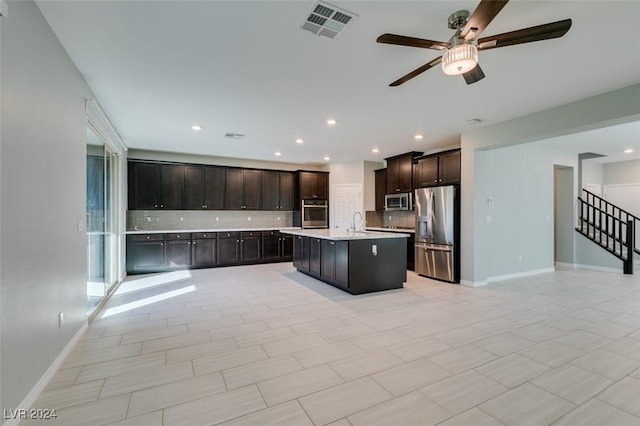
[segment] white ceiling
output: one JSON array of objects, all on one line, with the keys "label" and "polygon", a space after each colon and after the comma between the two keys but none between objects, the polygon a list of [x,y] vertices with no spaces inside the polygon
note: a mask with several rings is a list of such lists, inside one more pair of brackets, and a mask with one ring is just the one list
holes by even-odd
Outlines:
[{"label": "white ceiling", "polygon": [[[461,77],[446,76],[437,67],[398,87],[388,87],[389,83],[438,56],[438,51],[375,43],[377,36],[387,32],[447,42],[453,31],[447,28],[447,15],[459,9],[473,10],[479,1],[335,1],[331,3],[360,16],[336,39],[321,38],[298,28],[312,7],[312,1],[67,1],[41,0],[36,2],[128,147],[134,148],[294,163],[322,163],[326,154],[334,161],[378,160],[412,150],[427,151],[459,144],[460,133],[470,129],[465,121],[476,117],[483,120],[481,127],[628,86],[640,83],[640,1],[539,1],[511,0],[484,32],[486,36],[572,17],[573,26],[563,38],[480,52],[480,62],[487,78],[468,87]],[[225,140],[222,136],[229,131],[247,135],[243,141]],[[635,133],[636,153],[640,154],[638,126],[627,129]],[[329,129],[324,120],[335,117],[338,126]],[[190,128],[196,122],[204,128],[196,134]],[[413,140],[416,133],[425,135],[422,141]],[[304,138],[304,144],[295,144],[295,138]]]}]

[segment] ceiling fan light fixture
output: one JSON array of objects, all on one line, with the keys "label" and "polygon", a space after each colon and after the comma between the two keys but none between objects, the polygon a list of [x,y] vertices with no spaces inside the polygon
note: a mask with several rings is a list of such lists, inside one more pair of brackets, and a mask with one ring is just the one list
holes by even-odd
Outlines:
[{"label": "ceiling fan light fixture", "polygon": [[477,49],[475,45],[469,44],[460,44],[447,50],[442,57],[442,68],[444,73],[448,75],[460,75],[472,70],[477,65],[478,59]]}]

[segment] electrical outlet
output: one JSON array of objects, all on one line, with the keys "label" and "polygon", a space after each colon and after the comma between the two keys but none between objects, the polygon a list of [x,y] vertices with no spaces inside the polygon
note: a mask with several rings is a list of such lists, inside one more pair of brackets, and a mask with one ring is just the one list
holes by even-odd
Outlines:
[{"label": "electrical outlet", "polygon": [[184,221],[184,217],[182,215],[180,218],[180,221]]},{"label": "electrical outlet", "polygon": [[145,216],[145,220],[148,222],[151,222],[151,217],[147,216],[146,218]]},{"label": "electrical outlet", "polygon": [[219,217],[216,217],[215,220],[218,221],[219,221]]},{"label": "electrical outlet", "polygon": [[377,244],[376,246],[375,244],[371,246],[371,250],[373,255],[376,256],[377,256]]},{"label": "electrical outlet", "polygon": [[249,221],[253,220],[252,219],[249,215],[248,220]]},{"label": "electrical outlet", "polygon": [[64,321],[64,312],[62,311],[58,313],[58,324],[59,328],[62,328]]},{"label": "electrical outlet", "polygon": [[282,219],[279,217],[277,217],[277,220],[279,221]]}]

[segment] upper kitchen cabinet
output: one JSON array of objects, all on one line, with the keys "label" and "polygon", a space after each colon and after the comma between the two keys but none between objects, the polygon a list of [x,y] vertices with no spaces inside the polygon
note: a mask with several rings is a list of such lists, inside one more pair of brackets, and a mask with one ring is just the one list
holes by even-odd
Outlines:
[{"label": "upper kitchen cabinet", "polygon": [[262,170],[262,210],[277,210],[292,211],[295,207],[294,203],[295,193],[295,176],[293,172],[266,170]]},{"label": "upper kitchen cabinet", "polygon": [[389,194],[409,192],[413,192],[413,164],[414,158],[422,154],[419,152],[410,152],[408,153],[392,157],[386,158],[387,163],[386,186],[386,193]]},{"label": "upper kitchen cabinet", "polygon": [[182,209],[184,180],[183,175],[183,169],[181,165],[173,164],[142,162],[129,161],[128,166],[128,175],[129,185],[128,202],[130,210],[142,210],[165,209],[172,210],[174,209]]},{"label": "upper kitchen cabinet", "polygon": [[459,149],[426,156],[417,160],[414,172],[416,177],[415,182],[415,187],[423,187],[456,184],[460,183],[461,165],[460,159],[462,154]]},{"label": "upper kitchen cabinet", "polygon": [[380,169],[374,171],[375,175],[375,210],[380,211],[385,209],[386,182],[387,169]]},{"label": "upper kitchen cabinet", "polygon": [[261,208],[261,185],[262,171],[258,170],[244,169],[236,169],[228,168],[226,172],[225,199],[225,209],[232,210],[239,210],[243,209],[252,210],[256,210]]},{"label": "upper kitchen cabinet", "polygon": [[184,187],[183,208],[189,210],[220,210],[224,208],[224,192],[226,176],[225,168],[213,166],[195,165],[184,165]]},{"label": "upper kitchen cabinet", "polygon": [[298,174],[299,179],[300,199],[311,199],[328,200],[329,188],[329,172],[321,172],[299,171]]}]

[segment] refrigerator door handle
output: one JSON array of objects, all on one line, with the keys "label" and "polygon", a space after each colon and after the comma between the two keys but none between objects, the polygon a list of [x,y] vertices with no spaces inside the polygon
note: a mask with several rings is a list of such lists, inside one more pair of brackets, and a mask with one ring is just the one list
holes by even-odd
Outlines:
[{"label": "refrigerator door handle", "polygon": [[415,246],[417,248],[422,248],[435,251],[442,251],[449,252],[453,251],[453,247],[448,247],[450,246],[445,247],[428,245],[424,244],[420,244],[416,243]]}]

